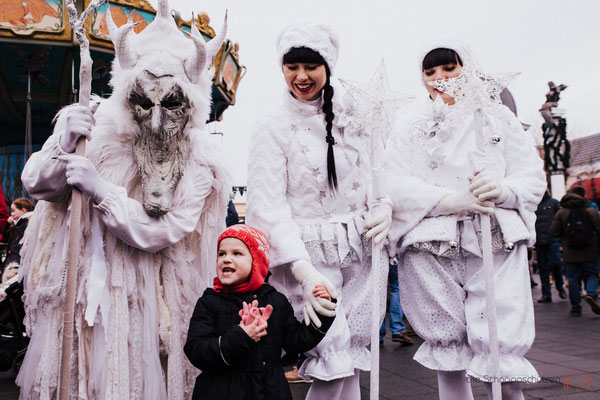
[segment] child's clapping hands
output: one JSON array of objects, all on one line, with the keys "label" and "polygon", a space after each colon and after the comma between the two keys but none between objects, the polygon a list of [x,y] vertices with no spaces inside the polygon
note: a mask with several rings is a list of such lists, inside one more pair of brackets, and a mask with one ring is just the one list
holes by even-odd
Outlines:
[{"label": "child's clapping hands", "polygon": [[257,343],[263,335],[264,337],[267,333],[266,329],[268,325],[267,321],[273,311],[273,307],[270,304],[265,307],[258,307],[258,301],[254,300],[250,305],[243,301],[243,307],[239,312],[241,319],[239,326]]}]

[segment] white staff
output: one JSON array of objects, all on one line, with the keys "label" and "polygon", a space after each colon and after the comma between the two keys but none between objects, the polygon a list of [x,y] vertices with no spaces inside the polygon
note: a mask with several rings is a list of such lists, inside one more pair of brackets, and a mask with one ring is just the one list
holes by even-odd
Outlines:
[{"label": "white staff", "polygon": [[[501,390],[499,358],[499,349],[497,325],[497,312],[495,292],[494,273],[494,266],[492,246],[491,221],[490,215],[481,213],[480,215],[481,227],[481,236],[482,258],[485,281],[486,302],[491,368],[493,380],[492,381],[492,396],[493,400],[502,400]],[[469,155],[472,170],[478,173],[485,171],[488,158],[484,149],[486,145],[484,131],[487,124],[486,118],[479,109],[475,113],[476,127],[478,127],[479,134],[476,138],[477,144],[477,151]]]},{"label": "white staff", "polygon": [[[77,278],[77,265],[80,249],[80,227],[82,204],[82,193],[73,187],[71,202],[71,217],[69,231],[69,242],[67,256],[66,284],[63,333],[59,393],[59,400],[67,400],[69,396],[71,359],[72,353],[74,330],[74,312]],[[70,22],[80,46],[80,72],[79,105],[89,107],[91,88],[91,75],[92,61],[89,50],[89,42],[85,34],[84,23],[90,11],[103,4],[106,0],[93,0],[83,12],[79,18],[73,0],[66,0],[66,4]],[[85,138],[80,138],[77,143],[75,155],[85,156]]]},{"label": "white staff", "polygon": [[[368,234],[373,238],[372,249],[371,271],[372,275],[371,284],[372,307],[371,314],[371,357],[370,398],[374,400],[379,398],[379,348],[377,344],[379,340],[380,321],[381,275],[381,255],[384,241],[391,224],[391,201],[385,200],[384,167],[380,166],[372,169],[373,180],[371,194],[372,203],[369,208],[373,210],[365,224],[367,228],[377,226],[377,229]],[[400,108],[412,101],[413,97],[396,92],[390,88],[384,60],[382,58],[368,84],[360,83],[340,78],[341,83],[356,103],[356,111],[362,121],[369,125],[372,132],[380,136],[377,139],[378,151],[381,156],[379,160],[382,164],[385,144],[393,133],[393,125],[394,113]]]}]

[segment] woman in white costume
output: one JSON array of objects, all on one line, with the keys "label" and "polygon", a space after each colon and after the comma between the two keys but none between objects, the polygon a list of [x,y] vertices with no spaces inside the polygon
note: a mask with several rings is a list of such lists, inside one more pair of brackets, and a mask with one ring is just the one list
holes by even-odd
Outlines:
[{"label": "woman in white costume", "polygon": [[[416,106],[421,108],[402,124],[395,137],[386,148],[387,189],[393,201],[393,223],[390,233],[391,242],[398,245],[402,255],[399,267],[401,300],[410,324],[425,341],[413,358],[423,365],[437,371],[440,399],[473,399],[467,375],[488,382],[498,379],[502,382],[503,399],[524,399],[519,381],[535,382],[539,379],[536,370],[524,357],[533,342],[535,333],[526,248],[535,240],[535,209],[546,187],[542,164],[531,139],[511,112],[498,101],[503,85],[481,73],[475,60],[466,46],[460,42],[444,41],[427,47],[420,58],[420,72],[429,96]],[[491,214],[493,259],[497,314],[500,376],[493,376],[491,370],[484,274],[482,269],[481,214]],[[491,383],[487,393],[491,398]]]},{"label": "woman in white costume", "polygon": [[[369,370],[370,313],[371,237],[378,242],[385,238],[391,219],[391,208],[381,192],[381,169],[376,165],[382,158],[382,143],[376,132],[372,132],[342,104],[339,96],[329,82],[338,54],[338,38],[326,25],[296,24],[286,28],[277,39],[277,51],[287,87],[280,105],[259,123],[251,141],[248,175],[248,201],[247,222],[268,234],[272,245],[272,275],[270,282],[289,297],[298,318],[320,325],[313,309],[318,308],[322,313],[335,305],[320,298],[320,303],[312,301],[314,284],[324,282],[337,300],[337,314],[333,325],[321,343],[310,352],[300,368],[300,376],[314,378],[307,399],[360,399],[359,370]],[[381,260],[380,273],[383,288],[387,274],[387,260]],[[380,310],[386,310],[383,295]]]}]

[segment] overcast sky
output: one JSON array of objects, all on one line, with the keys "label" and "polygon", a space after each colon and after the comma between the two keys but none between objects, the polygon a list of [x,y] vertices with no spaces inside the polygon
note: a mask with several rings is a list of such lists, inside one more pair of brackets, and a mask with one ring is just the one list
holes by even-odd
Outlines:
[{"label": "overcast sky", "polygon": [[222,26],[225,9],[229,12],[227,37],[239,43],[240,62],[248,69],[240,84],[236,104],[225,112],[223,121],[210,125],[210,129],[225,133],[223,142],[227,149],[235,185],[245,185],[248,142],[252,126],[270,105],[279,100],[284,83],[275,53],[275,39],[280,30],[291,22],[309,20],[328,23],[339,34],[341,45],[340,54],[335,70],[335,77],[367,82],[381,59],[385,59],[391,87],[395,90],[420,97],[425,93],[418,76],[418,50],[423,42],[447,34],[461,38],[469,44],[486,72],[522,72],[509,87],[517,104],[518,117],[521,121],[533,125],[532,131],[540,141],[542,120],[538,110],[545,101],[548,80],[569,86],[562,94],[559,107],[566,110],[569,139],[600,132],[600,21],[600,1],[596,0],[424,0],[407,1],[363,0],[259,0],[169,0],[170,7],[179,11],[187,21],[193,12],[205,11],[211,19],[211,26],[218,31]]}]

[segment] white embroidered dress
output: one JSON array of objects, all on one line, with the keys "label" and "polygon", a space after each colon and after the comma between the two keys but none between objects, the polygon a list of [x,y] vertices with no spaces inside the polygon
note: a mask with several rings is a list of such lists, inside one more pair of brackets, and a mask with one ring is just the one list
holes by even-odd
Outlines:
[{"label": "white embroidered dress", "polygon": [[[302,294],[300,286],[291,274],[290,263],[299,260],[307,260],[332,281],[339,293],[336,319],[322,342],[312,351],[307,353],[308,359],[299,370],[302,375],[328,380],[354,375],[354,369],[368,370],[370,366],[369,353],[366,348],[370,340],[370,309],[371,243],[365,237],[364,218],[373,200],[370,195],[373,171],[382,160],[382,147],[378,134],[369,131],[337,102],[337,91],[334,97],[334,118],[332,134],[336,142],[334,149],[339,188],[335,196],[329,189],[327,178],[327,149],[325,124],[320,99],[312,102],[300,102],[287,92],[283,95],[283,102],[272,115],[263,119],[258,125],[252,138],[249,156],[247,223],[260,229],[269,236],[272,251],[270,268],[273,274],[269,282],[287,295],[295,309],[297,318],[302,318]],[[387,262],[381,259],[381,311],[385,310],[384,293],[387,274]]]}]

